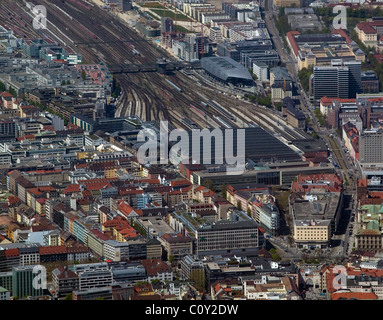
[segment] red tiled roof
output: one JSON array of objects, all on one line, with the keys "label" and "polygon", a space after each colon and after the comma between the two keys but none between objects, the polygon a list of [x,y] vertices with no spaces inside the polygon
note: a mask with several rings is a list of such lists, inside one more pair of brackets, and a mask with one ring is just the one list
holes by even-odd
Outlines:
[{"label": "red tiled roof", "polygon": [[19,256],[19,251],[16,247],[15,249],[9,249],[5,251],[6,258],[16,257]]},{"label": "red tiled roof", "polygon": [[5,91],[1,93],[0,96],[4,98],[8,97],[12,97],[14,96],[10,93],[6,91]]},{"label": "red tiled roof", "polygon": [[78,244],[76,246],[68,247],[67,246],[67,251],[68,255],[70,253],[85,253],[89,252],[89,249],[86,247],[82,245]]},{"label": "red tiled roof", "polygon": [[107,235],[100,231],[96,229],[93,229],[89,231],[91,232],[96,236],[102,240],[106,241],[107,240],[109,239]]},{"label": "red tiled roof", "polygon": [[288,31],[286,35],[290,44],[291,45],[294,52],[295,56],[298,56],[299,47],[295,40],[295,35],[299,35],[301,33],[297,31]]},{"label": "red tiled roof", "polygon": [[364,32],[366,34],[377,34],[377,32],[375,28],[368,22],[361,22],[357,24],[356,23],[356,27],[360,30]]},{"label": "red tiled roof", "polygon": [[171,267],[166,263],[160,259],[144,259],[146,260],[141,260],[141,263],[144,267],[148,276],[156,276],[160,273],[167,272],[171,272]]},{"label": "red tiled roof", "polygon": [[20,203],[22,201],[16,196],[11,195],[8,197],[8,201],[9,205],[16,204],[16,203]]},{"label": "red tiled roof", "polygon": [[330,106],[331,105],[333,101],[338,101],[340,103],[353,103],[357,100],[355,99],[351,99],[335,98],[327,97],[325,96],[321,98],[320,101],[321,104],[324,105]]},{"label": "red tiled roof", "polygon": [[98,183],[92,183],[86,184],[86,189],[90,191],[94,191],[98,190],[105,189],[112,187],[110,183],[108,182],[100,182]]},{"label": "red tiled roof", "polygon": [[170,181],[170,185],[173,187],[183,186],[187,186],[191,185],[191,182],[189,180],[183,179],[181,180],[176,180]]},{"label": "red tiled roof", "polygon": [[31,227],[32,231],[35,232],[51,230],[55,230],[55,227],[53,225],[49,224],[47,225],[36,225]]},{"label": "red tiled roof", "polygon": [[80,191],[80,185],[78,184],[72,184],[68,185],[64,190],[65,195],[66,194],[71,193],[75,193]]},{"label": "red tiled roof", "polygon": [[132,207],[124,201],[123,201],[118,205],[117,209],[123,214],[127,216],[133,211],[140,215],[142,215],[142,210],[134,210],[133,207]]},{"label": "red tiled roof", "polygon": [[203,186],[197,186],[199,187],[195,188],[195,192],[198,192],[203,190],[206,188]]},{"label": "red tiled roof", "polygon": [[47,246],[45,247],[39,247],[39,251],[40,255],[44,255],[59,254],[65,254],[67,253],[66,246]]},{"label": "red tiled roof", "polygon": [[37,188],[42,192],[52,192],[57,190],[52,186],[41,186]]},{"label": "red tiled roof", "polygon": [[119,179],[117,178],[95,178],[97,179],[93,179],[79,180],[78,182],[87,186],[88,184],[103,183],[109,183],[119,181]]},{"label": "red tiled roof", "polygon": [[40,196],[43,194],[37,189],[39,188],[32,188],[28,190],[28,192],[36,196]]},{"label": "red tiled roof", "polygon": [[158,179],[141,179],[140,182],[144,183],[155,184],[159,184],[160,182],[160,180]]},{"label": "red tiled roof", "polygon": [[73,279],[71,278],[77,279],[78,277],[78,275],[74,272],[70,270],[66,267],[62,266],[58,266],[60,267],[56,268],[60,271],[59,272],[57,276],[58,279]]},{"label": "red tiled roof", "polygon": [[339,34],[346,39],[346,41],[348,44],[352,42],[352,40],[347,34],[344,30],[340,29],[336,29],[334,30],[330,33],[335,34]]},{"label": "red tiled roof", "polygon": [[342,298],[347,299],[367,300],[374,300],[378,299],[377,295],[375,293],[369,292],[344,292],[340,293],[332,293],[331,295],[331,299],[334,300],[338,300]]}]

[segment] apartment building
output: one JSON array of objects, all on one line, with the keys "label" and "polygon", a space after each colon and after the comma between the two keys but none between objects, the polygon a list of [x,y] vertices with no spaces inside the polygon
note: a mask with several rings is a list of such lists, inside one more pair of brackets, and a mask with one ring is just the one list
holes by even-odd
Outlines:
[{"label": "apartment building", "polygon": [[52,271],[52,276],[53,288],[57,297],[62,297],[72,293],[72,291],[78,290],[79,286],[79,280],[78,275],[74,272],[70,270],[65,266],[60,266]]}]

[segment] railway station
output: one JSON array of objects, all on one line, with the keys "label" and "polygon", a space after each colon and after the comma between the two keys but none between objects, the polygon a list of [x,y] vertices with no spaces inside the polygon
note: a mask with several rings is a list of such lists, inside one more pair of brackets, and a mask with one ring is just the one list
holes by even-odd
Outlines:
[{"label": "railway station", "polygon": [[226,84],[230,83],[237,86],[253,86],[254,84],[253,78],[247,69],[237,62],[229,57],[208,57],[200,59],[201,66],[207,73],[215,79],[222,82]]}]

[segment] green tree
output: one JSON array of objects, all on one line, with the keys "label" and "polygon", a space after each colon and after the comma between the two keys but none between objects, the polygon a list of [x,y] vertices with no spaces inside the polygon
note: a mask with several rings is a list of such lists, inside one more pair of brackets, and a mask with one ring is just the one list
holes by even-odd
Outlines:
[{"label": "green tree", "polygon": [[9,86],[9,90],[8,88],[9,93],[16,97],[17,95],[17,93],[15,89],[11,86]]},{"label": "green tree", "polygon": [[311,74],[312,76],[313,70],[312,68],[308,69],[306,68],[302,68],[298,73],[298,77],[302,86],[302,88],[306,91],[310,90],[309,89],[309,81]]},{"label": "green tree", "polygon": [[120,85],[117,81],[115,77],[113,77],[112,86],[112,96],[113,98],[117,98],[120,95],[121,91]]},{"label": "green tree", "polygon": [[71,293],[70,293],[66,295],[64,299],[65,300],[73,300],[72,295]]},{"label": "green tree", "polygon": [[275,108],[277,111],[281,111],[282,109],[282,102],[278,102],[276,103],[275,104]]},{"label": "green tree", "polygon": [[314,113],[314,114],[317,118],[320,125],[322,126],[324,125],[324,121],[323,114],[321,112],[319,108],[315,108]]},{"label": "green tree", "polygon": [[204,181],[203,179],[202,186],[203,186],[213,191],[217,190],[216,189],[215,185],[213,180],[209,179],[205,179]]},{"label": "green tree", "polygon": [[81,74],[81,78],[84,80],[86,80],[86,74],[85,70],[82,70]]},{"label": "green tree", "polygon": [[0,81],[0,91],[5,91],[6,89],[5,84],[4,83]]},{"label": "green tree", "polygon": [[237,203],[237,208],[240,210],[242,210],[242,205],[241,201],[238,200]]},{"label": "green tree", "polygon": [[221,187],[221,194],[223,198],[227,199],[227,186],[226,184],[222,184]]}]

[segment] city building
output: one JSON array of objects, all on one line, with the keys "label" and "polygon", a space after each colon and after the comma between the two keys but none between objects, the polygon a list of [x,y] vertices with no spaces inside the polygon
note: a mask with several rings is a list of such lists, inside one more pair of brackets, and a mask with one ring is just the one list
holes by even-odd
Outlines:
[{"label": "city building", "polygon": [[329,246],[332,235],[334,234],[340,221],[341,211],[343,200],[343,181],[339,176],[332,174],[326,175],[314,175],[310,176],[298,175],[297,181],[292,183],[289,199],[289,211],[293,220],[294,232],[293,231],[294,239],[298,247],[305,248],[309,248],[313,247],[320,248],[325,248]]},{"label": "city building", "polygon": [[43,295],[43,278],[36,287],[37,281],[38,280],[34,280],[37,274],[34,271],[34,267],[39,265],[29,266],[20,266],[12,268],[12,296],[22,297],[29,296],[39,296]]},{"label": "city building", "polygon": [[253,79],[248,70],[238,63],[232,59],[228,57],[208,57],[200,60],[202,68],[209,74],[218,80],[227,83],[249,85],[253,85]]},{"label": "city building", "polygon": [[195,286],[200,289],[205,287],[205,274],[204,265],[202,261],[198,258],[198,256],[187,255],[181,260],[181,264],[182,278],[186,280],[190,280],[194,282]]},{"label": "city building", "polygon": [[253,74],[256,75],[257,79],[258,80],[264,82],[270,81],[269,80],[269,70],[267,64],[260,62],[257,62],[253,63]]},{"label": "city building", "polygon": [[313,73],[313,95],[315,100],[319,100],[323,97],[337,98],[341,98],[345,99],[349,98],[349,71],[348,67],[330,66],[315,66]]},{"label": "city building", "polygon": [[181,258],[186,255],[193,254],[193,240],[191,237],[182,235],[181,233],[173,233],[169,234],[163,234],[159,239],[163,247],[166,254],[168,261],[169,257],[173,257],[177,260],[183,259]]},{"label": "city building", "polygon": [[238,254],[253,254],[257,251],[259,246],[258,231],[258,225],[252,221],[226,221],[222,220],[216,222],[213,224],[203,226],[197,229],[196,234],[197,245],[196,246],[196,254],[199,256],[213,254],[233,255]]},{"label": "city building", "polygon": [[74,272],[70,270],[65,266],[60,266],[52,271],[52,279],[54,292],[57,297],[64,297],[69,294],[79,289],[79,279],[78,275]]},{"label": "city building", "polygon": [[311,67],[320,66],[330,66],[333,59],[341,59],[344,61],[350,61],[357,60],[363,62],[365,61],[365,54],[348,36],[343,30],[334,30],[329,34],[317,34],[313,33],[307,34],[302,34],[298,31],[290,31],[286,33],[287,42],[291,50],[298,65],[298,70],[305,68],[309,70]]}]

